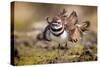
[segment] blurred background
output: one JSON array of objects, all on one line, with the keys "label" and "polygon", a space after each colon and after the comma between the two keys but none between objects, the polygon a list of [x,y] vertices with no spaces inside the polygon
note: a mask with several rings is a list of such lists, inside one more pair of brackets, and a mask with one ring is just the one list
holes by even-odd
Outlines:
[{"label": "blurred background", "polygon": [[[15,53],[14,60],[15,61],[14,63],[15,65],[32,64],[40,64],[57,63],[72,62],[89,61],[93,61],[97,60],[97,7],[95,6],[89,6],[73,5],[59,4],[41,3],[22,2],[21,2],[14,2],[14,18],[11,20],[15,20],[11,23],[14,24],[14,49]],[[72,45],[72,47],[70,49],[66,50],[59,50],[59,52],[58,53],[58,49],[54,49],[51,47],[55,46],[56,43],[50,43],[42,41],[38,41],[36,38],[37,34],[44,30],[45,26],[47,25],[46,18],[48,16],[52,18],[60,13],[64,8],[67,10],[68,16],[73,10],[77,12],[79,23],[89,20],[87,21],[90,21],[90,25],[89,30],[83,37],[83,38],[80,42],[74,43],[74,47],[72,43],[68,43]]]}]

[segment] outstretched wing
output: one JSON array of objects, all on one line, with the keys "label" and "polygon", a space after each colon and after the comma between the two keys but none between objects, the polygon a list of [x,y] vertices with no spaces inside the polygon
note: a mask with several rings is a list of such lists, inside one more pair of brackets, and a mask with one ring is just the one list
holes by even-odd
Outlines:
[{"label": "outstretched wing", "polygon": [[74,25],[74,28],[70,30],[69,31],[69,41],[76,42],[79,40],[80,40],[81,36],[82,38],[83,32],[87,31],[89,26],[90,26],[90,22],[88,21],[84,21],[86,22],[81,22],[83,23],[79,24]]},{"label": "outstretched wing", "polygon": [[60,12],[60,17],[62,21],[62,24],[63,22],[66,30],[67,31],[69,32],[69,39],[68,37],[69,41],[75,42],[79,40],[80,39],[83,32],[86,31],[89,26],[89,22],[87,21],[83,22],[82,24],[78,24],[78,17],[76,11],[74,11],[68,16],[66,13],[68,12],[64,9],[62,12],[61,14]]}]

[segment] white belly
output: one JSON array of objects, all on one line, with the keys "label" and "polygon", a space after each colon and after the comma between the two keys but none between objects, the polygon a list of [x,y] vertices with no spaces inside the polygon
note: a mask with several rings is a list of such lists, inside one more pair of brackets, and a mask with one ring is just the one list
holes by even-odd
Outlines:
[{"label": "white belly", "polygon": [[66,43],[68,36],[68,34],[65,30],[62,35],[58,36],[56,36],[52,34],[50,34],[51,40],[61,44]]}]

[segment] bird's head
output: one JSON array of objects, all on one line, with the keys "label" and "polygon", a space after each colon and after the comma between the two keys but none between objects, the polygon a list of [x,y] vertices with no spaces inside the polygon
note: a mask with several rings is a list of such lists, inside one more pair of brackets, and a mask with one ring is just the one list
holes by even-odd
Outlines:
[{"label": "bird's head", "polygon": [[54,17],[53,18],[50,22],[48,19],[47,17],[47,21],[51,28],[57,29],[63,27],[63,24],[60,18],[56,16]]}]

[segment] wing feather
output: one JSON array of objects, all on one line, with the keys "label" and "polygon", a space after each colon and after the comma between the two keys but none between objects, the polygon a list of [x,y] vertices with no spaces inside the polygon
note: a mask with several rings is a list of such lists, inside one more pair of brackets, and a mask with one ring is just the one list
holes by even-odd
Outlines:
[{"label": "wing feather", "polygon": [[[73,11],[68,17],[66,14],[66,10],[65,9],[61,12],[63,12],[62,15],[62,17],[61,18],[64,24],[65,28],[69,33],[69,38],[68,39],[73,42],[74,42],[78,41],[81,37],[84,31],[86,31],[89,26],[90,26],[90,22],[88,21],[86,21],[80,24],[78,24],[78,17],[76,11]],[[77,26],[78,25],[80,26]]]}]

